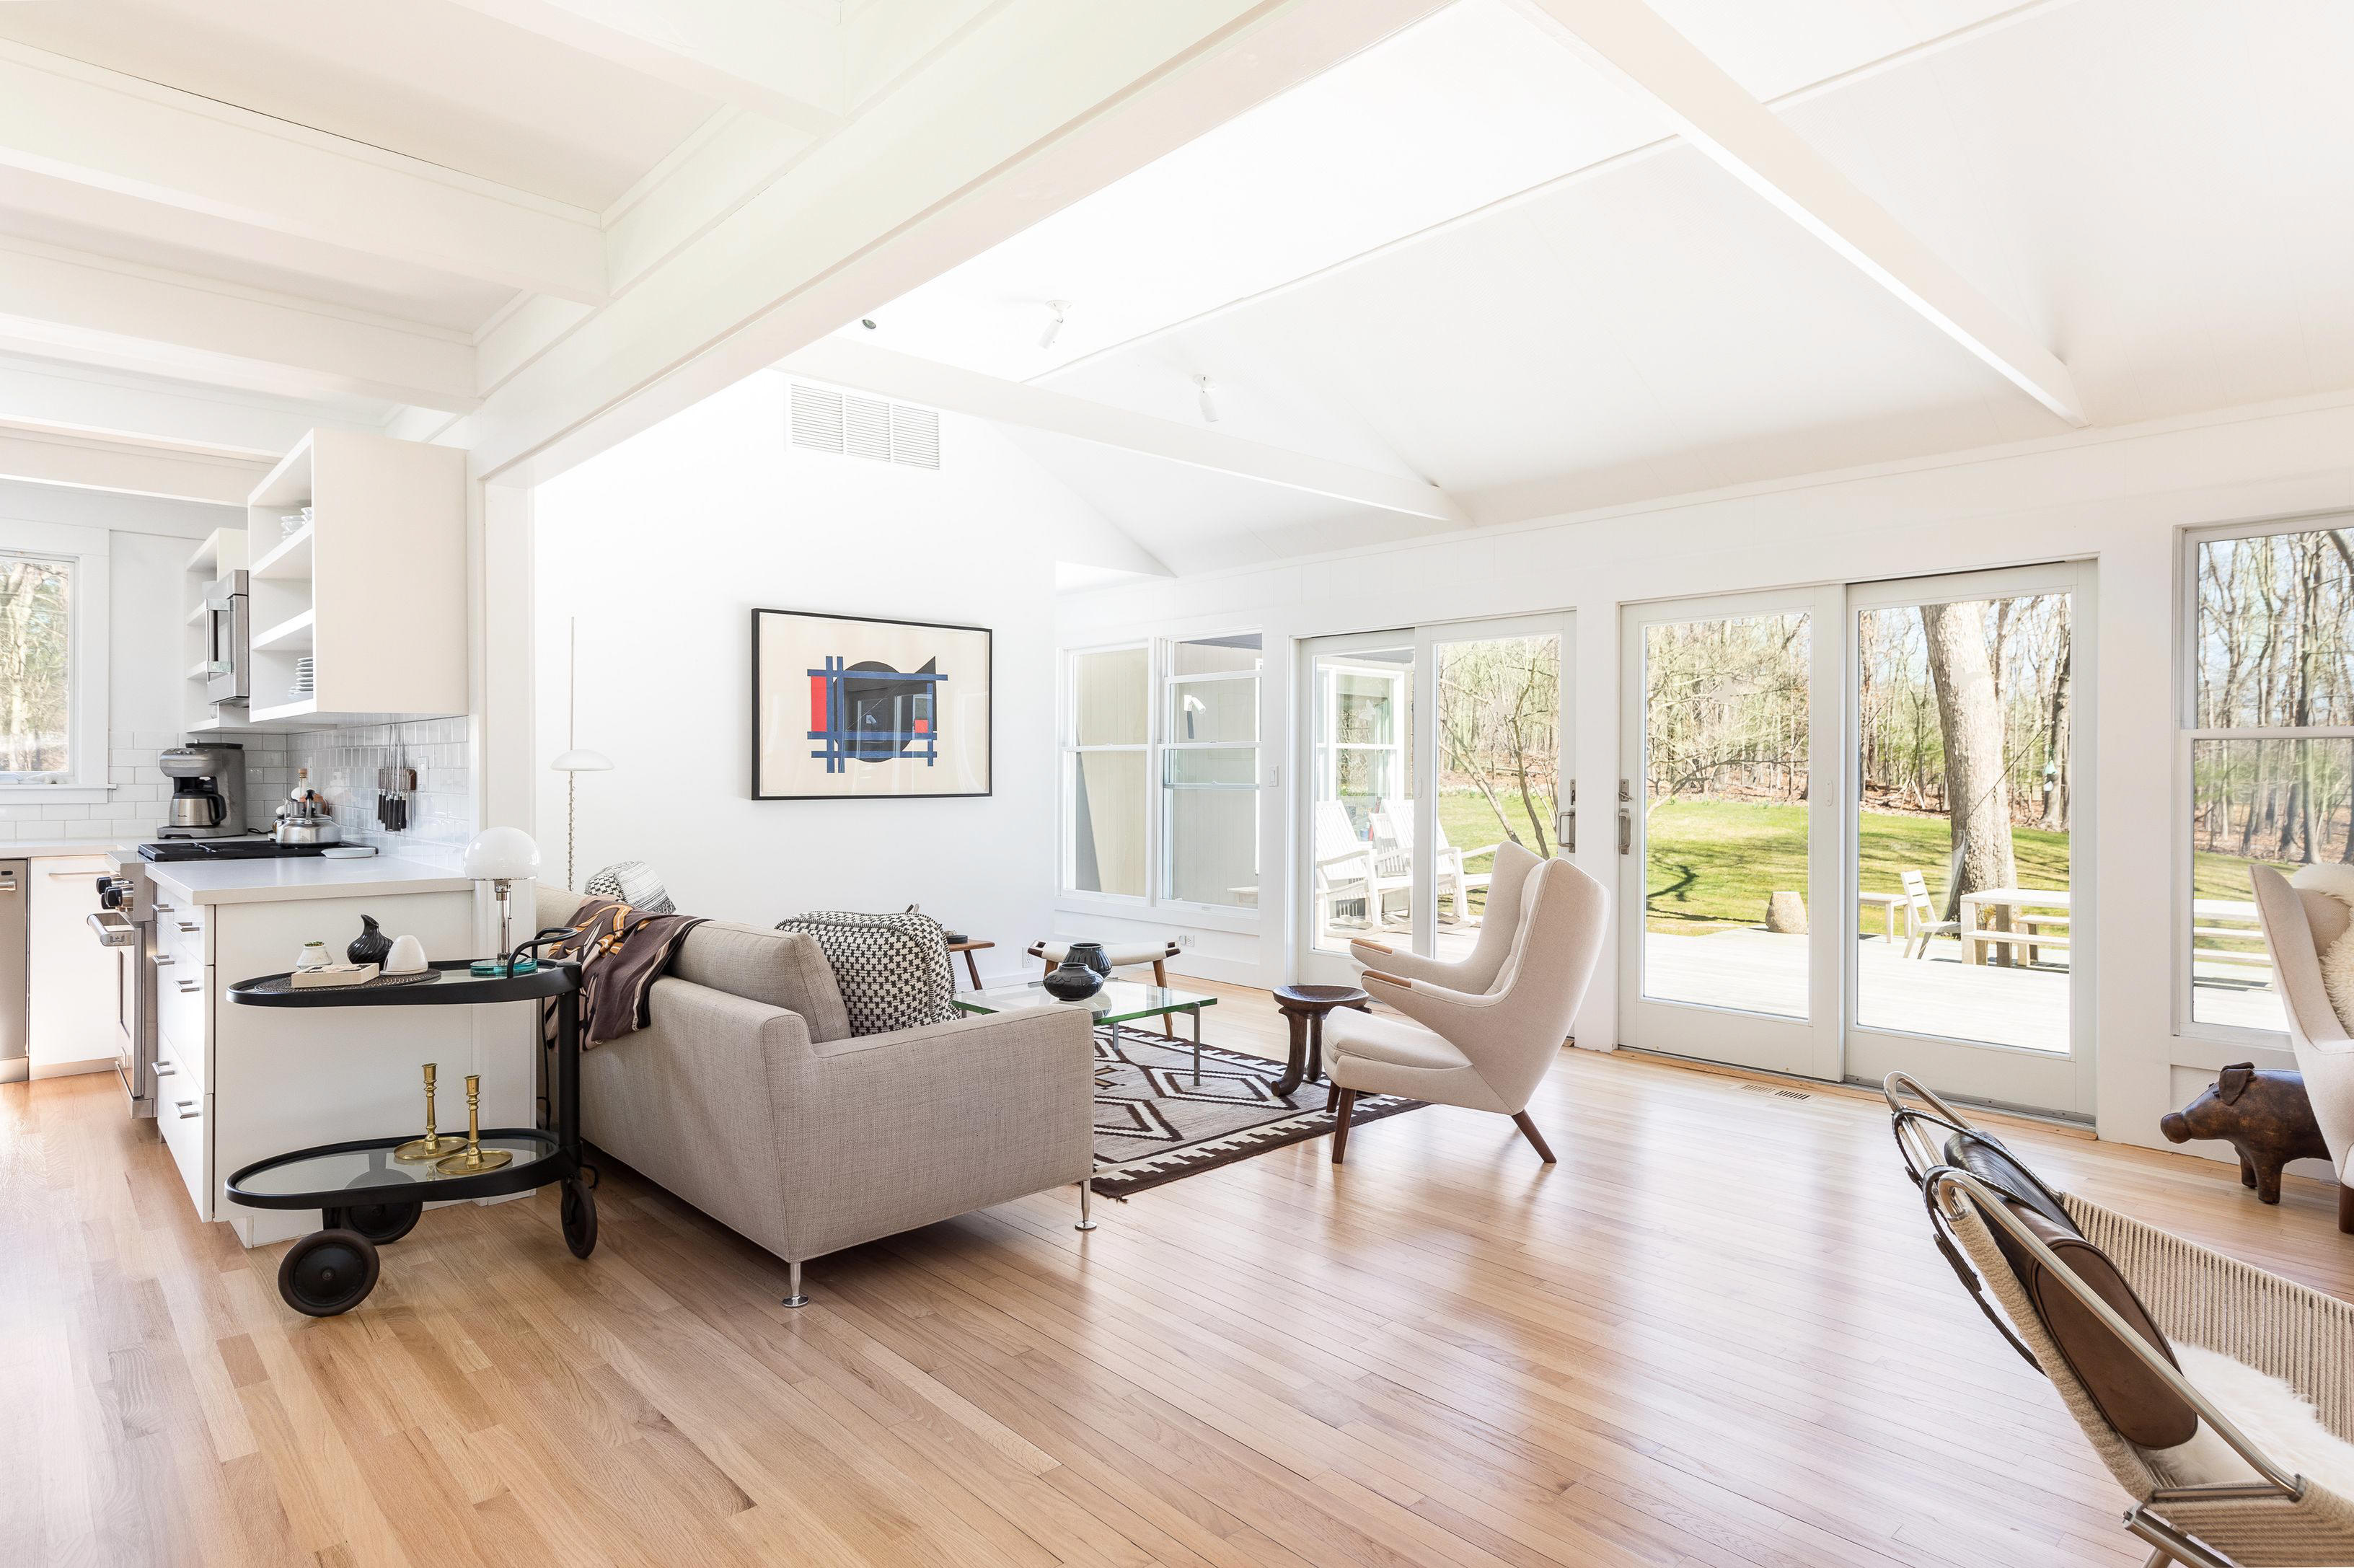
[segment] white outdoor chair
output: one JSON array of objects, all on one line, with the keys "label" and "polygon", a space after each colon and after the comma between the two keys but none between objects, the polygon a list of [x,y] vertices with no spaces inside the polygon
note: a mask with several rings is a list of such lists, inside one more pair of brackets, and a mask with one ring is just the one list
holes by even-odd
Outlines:
[{"label": "white outdoor chair", "polygon": [[1919,872],[1908,869],[1900,873],[1900,882],[1908,901],[1906,907],[1906,957],[1925,959],[1930,938],[1941,935],[1961,936],[1960,921],[1939,918],[1937,907],[1926,891],[1925,879]]},{"label": "white outdoor chair", "polygon": [[[1458,922],[1470,917],[1469,896],[1474,891],[1485,891],[1490,886],[1494,872],[1469,870],[1468,860],[1497,852],[1500,846],[1494,843],[1464,850],[1452,845],[1443,823],[1434,815],[1434,844],[1435,905],[1451,899]],[[1406,854],[1409,867],[1415,843],[1414,804],[1410,800],[1384,798],[1381,812],[1394,841]]]},{"label": "white outdoor chair", "polygon": [[1366,906],[1368,925],[1380,926],[1388,894],[1411,891],[1409,875],[1382,873],[1374,846],[1358,836],[1344,804],[1336,800],[1317,800],[1313,816],[1313,889],[1320,929],[1330,929],[1337,924],[1337,906],[1344,901],[1361,901]]},{"label": "white outdoor chair", "polygon": [[2292,1047],[2338,1181],[2338,1229],[2354,1234],[2354,1044],[2332,1005],[2322,979],[2319,958],[2345,934],[2349,923],[2348,906],[2328,893],[2297,887],[2269,866],[2250,866],[2259,914],[2285,1009]]}]

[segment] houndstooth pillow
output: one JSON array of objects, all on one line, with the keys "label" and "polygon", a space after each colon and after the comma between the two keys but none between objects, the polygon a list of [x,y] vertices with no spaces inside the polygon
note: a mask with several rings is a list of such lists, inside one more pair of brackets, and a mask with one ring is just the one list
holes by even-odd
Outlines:
[{"label": "houndstooth pillow", "polygon": [[674,906],[659,874],[643,861],[626,861],[610,865],[594,874],[580,891],[590,896],[620,900],[643,914],[656,915],[674,913]]},{"label": "houndstooth pillow", "polygon": [[952,1001],[954,988],[943,927],[930,917],[912,910],[898,914],[869,914],[842,911],[816,911],[779,921],[776,929],[809,934],[820,944],[835,976],[854,1037],[951,1021],[960,1015]]}]

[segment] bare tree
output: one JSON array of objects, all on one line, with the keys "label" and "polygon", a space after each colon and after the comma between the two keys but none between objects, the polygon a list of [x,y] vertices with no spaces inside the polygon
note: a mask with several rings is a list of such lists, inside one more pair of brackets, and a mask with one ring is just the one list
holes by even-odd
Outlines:
[{"label": "bare tree", "polygon": [[1962,851],[1954,894],[2014,885],[2016,880],[2002,717],[1983,624],[1986,607],[1978,602],[1924,606],[1922,611],[1930,672],[1938,694],[1950,828],[1954,842]]}]

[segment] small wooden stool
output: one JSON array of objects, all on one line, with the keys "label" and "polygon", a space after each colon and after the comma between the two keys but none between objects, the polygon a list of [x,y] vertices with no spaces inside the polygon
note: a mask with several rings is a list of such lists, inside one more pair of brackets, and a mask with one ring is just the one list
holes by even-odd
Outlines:
[{"label": "small wooden stool", "polygon": [[1333,1009],[1343,1007],[1370,1012],[1368,994],[1356,987],[1334,985],[1291,984],[1279,987],[1272,993],[1289,1027],[1289,1052],[1286,1071],[1274,1086],[1275,1094],[1288,1097],[1306,1080],[1320,1078],[1322,1020]]},{"label": "small wooden stool", "polygon": [[[993,941],[965,938],[947,943],[946,951],[951,956],[960,953],[966,957],[969,973],[974,991],[984,989],[977,970],[977,963],[972,955],[977,951],[993,948]],[[951,980],[953,989],[953,964],[951,960]]]}]

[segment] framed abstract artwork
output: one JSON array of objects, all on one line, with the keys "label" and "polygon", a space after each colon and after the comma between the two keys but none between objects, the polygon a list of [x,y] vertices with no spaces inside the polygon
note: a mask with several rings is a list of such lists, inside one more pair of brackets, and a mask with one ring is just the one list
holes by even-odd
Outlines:
[{"label": "framed abstract artwork", "polygon": [[758,800],[987,796],[992,792],[992,633],[984,628],[756,608],[752,612],[752,796]]}]

